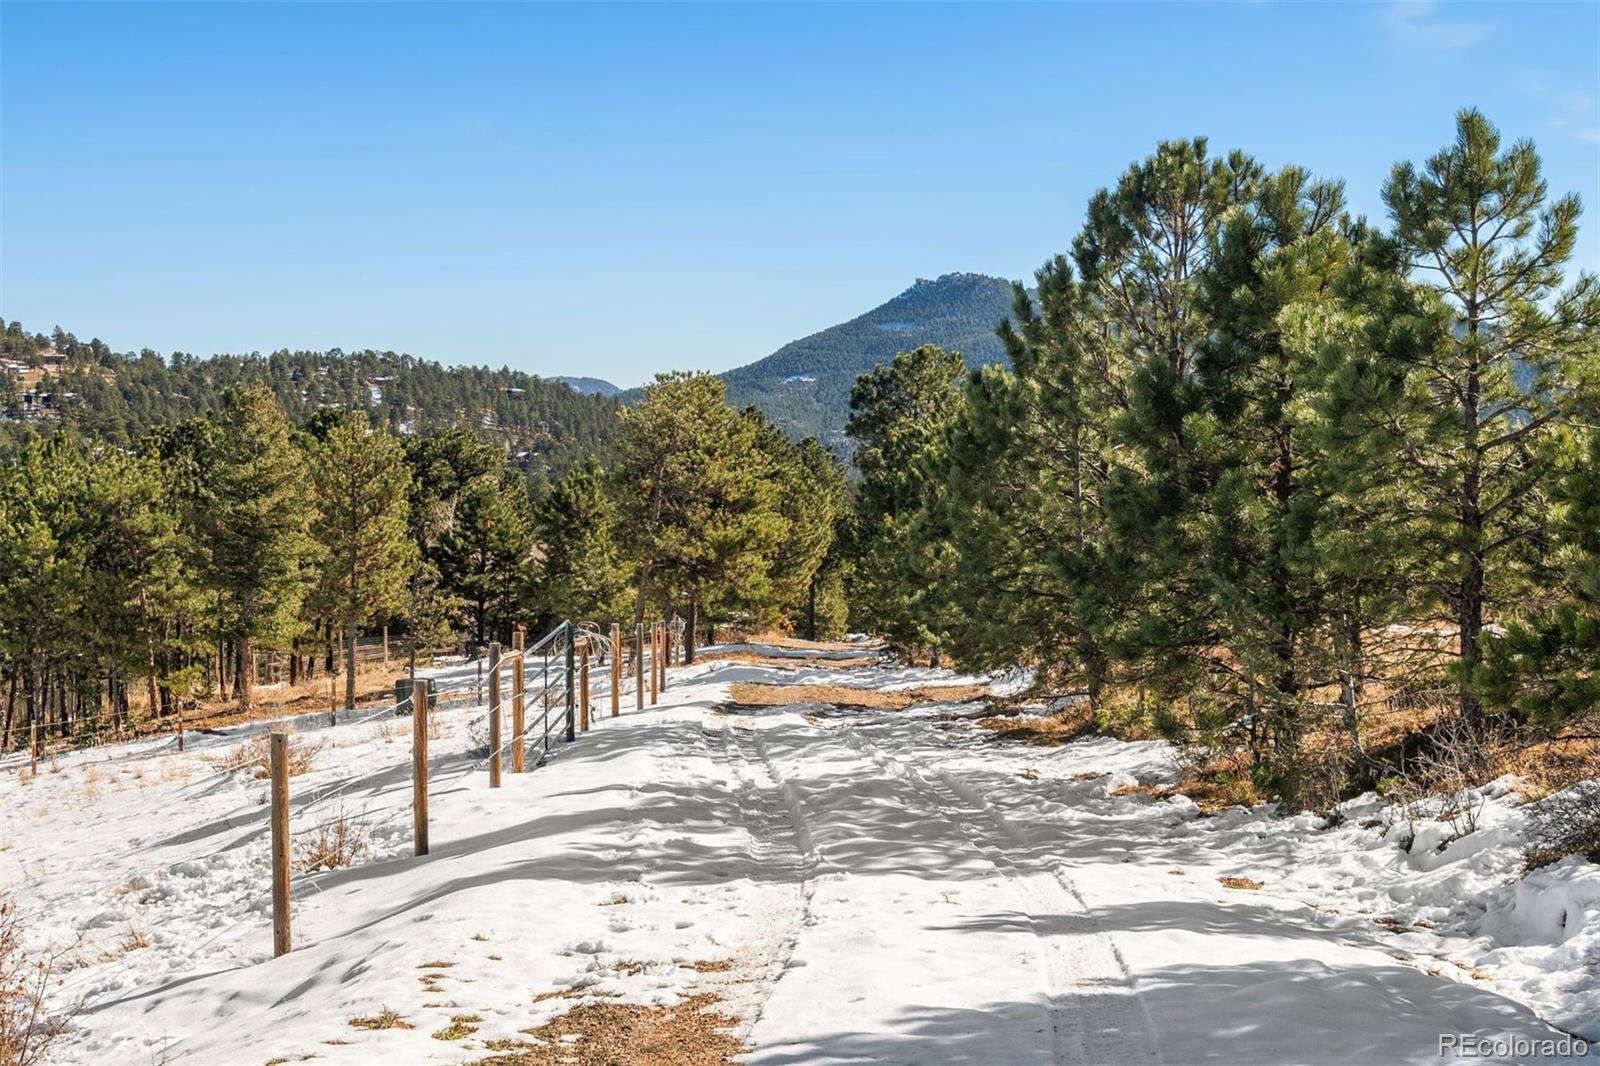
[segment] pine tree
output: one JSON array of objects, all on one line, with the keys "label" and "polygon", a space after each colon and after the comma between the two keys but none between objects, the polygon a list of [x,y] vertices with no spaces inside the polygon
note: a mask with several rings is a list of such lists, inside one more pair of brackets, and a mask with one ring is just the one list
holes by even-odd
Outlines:
[{"label": "pine tree", "polygon": [[1585,373],[1588,379],[1573,390],[1580,404],[1572,421],[1550,440],[1553,507],[1549,557],[1541,575],[1544,592],[1521,617],[1507,619],[1503,635],[1489,639],[1485,662],[1474,677],[1479,694],[1497,705],[1513,707],[1539,728],[1550,729],[1600,708],[1600,353],[1595,353]]},{"label": "pine tree", "polygon": [[622,409],[617,470],[626,546],[641,563],[634,619],[641,620],[650,595],[688,604],[689,628],[687,654],[692,660],[696,629],[720,608],[769,596],[771,557],[785,534],[786,521],[777,507],[775,486],[762,479],[754,424],[726,406],[723,382],[707,374],[658,374],[639,406]]},{"label": "pine tree", "polygon": [[1197,349],[1195,404],[1183,427],[1190,452],[1187,519],[1202,554],[1194,563],[1211,605],[1209,621],[1224,668],[1209,671],[1227,720],[1252,719],[1251,736],[1272,742],[1272,760],[1262,768],[1287,797],[1296,794],[1302,704],[1329,673],[1332,600],[1326,568],[1319,564],[1317,535],[1326,512],[1315,437],[1305,428],[1307,395],[1316,376],[1316,353],[1286,341],[1286,325],[1335,302],[1334,289],[1352,254],[1343,219],[1343,189],[1338,183],[1313,181],[1299,168],[1289,168],[1258,181],[1250,201],[1229,214],[1216,236],[1214,255],[1200,279],[1197,304],[1211,328]]},{"label": "pine tree", "polygon": [[1366,304],[1371,363],[1364,395],[1349,397],[1344,411],[1352,436],[1375,435],[1396,458],[1408,493],[1412,537],[1427,550],[1415,579],[1446,612],[1455,632],[1460,714],[1469,722],[1479,722],[1481,707],[1471,681],[1483,658],[1483,630],[1489,618],[1528,592],[1526,552],[1543,529],[1549,473],[1545,443],[1571,404],[1573,379],[1582,360],[1593,358],[1593,330],[1600,321],[1600,284],[1588,274],[1561,292],[1562,272],[1573,251],[1580,205],[1574,194],[1549,203],[1539,158],[1528,141],[1501,150],[1500,134],[1479,112],[1467,109],[1457,116],[1455,142],[1419,168],[1398,164],[1382,191],[1394,228],[1373,252],[1382,265],[1359,296]]},{"label": "pine tree", "polygon": [[855,578],[850,593],[852,613],[862,628],[881,633],[906,649],[932,649],[936,656],[948,640],[950,603],[942,594],[945,570],[959,563],[945,538],[927,529],[916,535],[917,522],[927,520],[936,494],[944,491],[926,462],[961,405],[960,383],[967,372],[961,355],[927,345],[898,355],[892,363],[859,377],[851,393],[851,414],[846,430],[856,442],[855,462],[862,476],[858,497]]},{"label": "pine tree", "polygon": [[533,572],[528,601],[541,630],[564,618],[597,622],[621,620],[633,609],[635,567],[621,543],[615,492],[597,463],[591,462],[579,466],[556,482],[535,510],[534,533],[542,555]]},{"label": "pine tree", "polygon": [[216,598],[218,632],[236,648],[239,709],[250,709],[254,652],[258,646],[284,647],[298,627],[298,614],[306,588],[304,569],[310,546],[306,531],[310,515],[301,456],[291,441],[288,425],[269,388],[261,385],[231,390],[225,398],[212,451],[204,458],[204,483],[195,506],[195,537],[204,543],[205,564],[204,583]]},{"label": "pine tree", "polygon": [[1111,610],[1096,615],[1096,642],[1160,701],[1171,702],[1201,690],[1214,668],[1219,626],[1207,586],[1204,534],[1194,517],[1203,507],[1206,453],[1212,443],[1197,436],[1201,426],[1192,420],[1202,402],[1194,369],[1197,355],[1213,328],[1198,297],[1201,280],[1210,265],[1222,220],[1249,201],[1262,170],[1242,152],[1212,158],[1204,138],[1160,144],[1154,155],[1128,169],[1114,189],[1103,190],[1091,200],[1088,222],[1073,245],[1073,258],[1095,315],[1105,321],[1087,332],[1090,342],[1112,346],[1111,366],[1126,367],[1126,404],[1110,424],[1112,464],[1100,499],[1106,527],[1093,563],[1094,583],[1115,597]]},{"label": "pine tree", "polygon": [[410,474],[400,442],[385,431],[370,431],[364,414],[348,414],[327,425],[321,438],[308,442],[307,458],[316,510],[311,524],[317,572],[314,599],[326,617],[342,627],[346,645],[345,703],[353,709],[356,695],[356,643],[358,626],[398,610],[403,604],[408,581],[417,563],[417,550],[408,533]]},{"label": "pine tree", "polygon": [[504,471],[498,479],[477,478],[464,489],[452,527],[444,534],[434,555],[447,593],[465,600],[471,617],[473,633],[478,642],[507,637],[520,612],[521,595],[526,584],[533,547],[530,506],[524,484],[514,472]]}]

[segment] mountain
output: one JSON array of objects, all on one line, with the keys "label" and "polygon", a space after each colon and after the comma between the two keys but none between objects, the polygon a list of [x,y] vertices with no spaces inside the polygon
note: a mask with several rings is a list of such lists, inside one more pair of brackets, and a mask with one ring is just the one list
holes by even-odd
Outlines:
[{"label": "mountain", "polygon": [[592,377],[574,376],[557,376],[544,379],[550,381],[565,384],[580,394],[595,395],[611,398],[616,396],[624,390],[606,380]]},{"label": "mountain", "polygon": [[857,376],[892,360],[897,353],[930,343],[963,353],[970,367],[1007,361],[995,330],[1001,320],[1012,312],[1012,287],[1008,280],[974,273],[950,273],[931,280],[919,279],[910,288],[863,315],[786,344],[764,359],[722,374],[734,406],[755,405],[794,437],[814,436],[841,452],[848,449],[844,434],[850,390]]}]

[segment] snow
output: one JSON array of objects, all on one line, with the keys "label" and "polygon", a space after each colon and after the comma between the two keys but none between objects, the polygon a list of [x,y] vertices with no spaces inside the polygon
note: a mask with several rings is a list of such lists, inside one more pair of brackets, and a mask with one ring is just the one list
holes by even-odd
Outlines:
[{"label": "snow", "polygon": [[[0,872],[40,944],[80,941],[60,998],[85,998],[62,1062],[256,1061],[313,1054],[325,1063],[467,1061],[584,1001],[667,1004],[704,990],[720,994],[760,1063],[1437,1062],[1441,1034],[1538,1041],[1575,1033],[1600,1044],[1600,868],[1576,857],[1521,875],[1530,815],[1507,780],[1483,786],[1477,831],[1456,838],[1445,822],[1408,818],[1373,795],[1350,801],[1332,819],[1243,808],[1204,818],[1189,800],[1116,793],[1129,784],[1171,781],[1177,768],[1167,745],[1090,738],[1052,749],[999,743],[949,702],[875,713],[804,704],[765,708],[726,706],[734,681],[903,687],[971,680],[907,665],[760,664],[715,659],[675,670],[659,706],[608,717],[541,767],[490,790],[474,739],[476,664],[455,663],[436,678],[447,699],[431,749],[431,855],[410,854],[410,720],[360,713],[333,727],[325,712],[295,719],[296,744],[319,745],[308,772],[291,780],[297,832],[343,812],[366,822],[373,853],[360,866],[295,877],[293,953],[272,959],[264,781],[214,761],[265,731],[262,723],[191,736],[184,754],[156,740],[60,757],[24,785],[11,759],[0,774]],[[724,648],[783,658],[859,659],[863,651],[745,645]],[[388,1007],[415,1027],[366,1031],[348,1023]],[[466,1039],[433,1038],[461,1012],[483,1016]],[[1223,887],[1219,877],[1253,878],[1257,891]],[[1510,1043],[1484,1061],[1524,1060]]]}]

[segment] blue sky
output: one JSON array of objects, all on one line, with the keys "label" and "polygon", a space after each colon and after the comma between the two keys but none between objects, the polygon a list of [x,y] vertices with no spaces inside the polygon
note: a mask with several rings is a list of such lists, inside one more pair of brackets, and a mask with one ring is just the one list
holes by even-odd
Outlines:
[{"label": "blue sky", "polygon": [[1022,278],[1072,240],[1089,196],[1162,139],[1203,134],[1214,144],[1346,179],[1354,207],[1380,217],[1379,184],[1395,160],[1424,158],[1450,139],[1455,109],[1476,104],[1510,137],[1536,140],[1554,192],[1580,191],[1589,208],[1579,259],[1600,265],[1600,4],[1346,4],[687,6],[25,4],[0,3],[0,315],[46,331],[55,324],[122,349],[394,348],[429,358],[639,381],[666,367],[722,369],[757,359],[788,340],[858,314],[923,277],[964,269]]}]

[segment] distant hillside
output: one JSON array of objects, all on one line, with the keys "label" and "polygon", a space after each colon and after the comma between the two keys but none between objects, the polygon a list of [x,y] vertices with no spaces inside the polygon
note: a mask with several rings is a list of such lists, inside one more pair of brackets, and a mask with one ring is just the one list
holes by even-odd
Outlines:
[{"label": "distant hillside", "polygon": [[[260,381],[269,385],[292,420],[302,423],[321,407],[350,405],[366,410],[373,423],[405,435],[437,427],[460,426],[505,447],[510,461],[525,470],[535,487],[608,446],[615,428],[615,401],[607,396],[586,395],[558,382],[503,368],[452,367],[394,352],[293,351],[198,357],[179,352],[165,357],[151,350],[118,354],[98,339],[84,343],[58,329],[53,335],[31,334],[12,321],[0,334],[0,456],[32,435],[64,423],[120,446],[129,447],[148,431],[218,409],[224,391],[234,384]],[[44,367],[43,381],[34,387],[27,368]]]},{"label": "distant hillside", "polygon": [[588,395],[596,395],[606,397],[615,397],[623,390],[606,380],[592,377],[572,376],[556,376],[545,380],[566,384],[575,391]]},{"label": "distant hillside", "polygon": [[787,344],[766,358],[723,374],[732,404],[758,406],[777,424],[795,436],[815,436],[841,451],[845,448],[844,430],[851,386],[858,375],[892,360],[896,354],[930,342],[963,353],[970,367],[1005,361],[1005,354],[994,330],[1011,311],[1011,282],[980,274],[952,273],[933,280],[919,279],[911,288],[861,316]]}]

